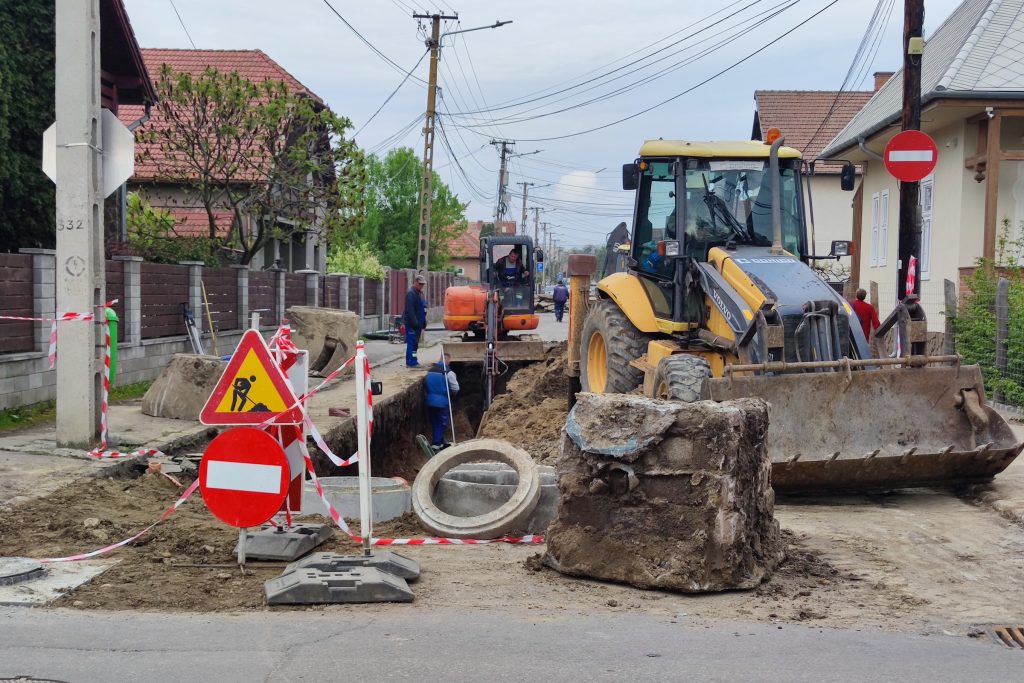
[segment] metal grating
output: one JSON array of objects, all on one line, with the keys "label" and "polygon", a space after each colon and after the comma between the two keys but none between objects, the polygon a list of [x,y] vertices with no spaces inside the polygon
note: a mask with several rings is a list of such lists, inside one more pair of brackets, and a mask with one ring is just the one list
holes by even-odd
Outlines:
[{"label": "metal grating", "polygon": [[1018,625],[1016,626],[1002,626],[992,628],[989,632],[993,640],[1008,647],[1018,649],[1024,650],[1024,626]]}]

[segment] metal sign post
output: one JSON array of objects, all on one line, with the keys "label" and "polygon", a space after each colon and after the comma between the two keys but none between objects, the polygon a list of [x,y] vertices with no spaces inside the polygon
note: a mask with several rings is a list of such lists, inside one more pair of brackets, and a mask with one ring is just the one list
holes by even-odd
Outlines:
[{"label": "metal sign post", "polygon": [[366,361],[365,350],[360,343],[357,347],[355,359],[355,373],[357,400],[357,439],[359,466],[360,516],[362,544],[364,557],[371,555],[372,529],[371,466],[368,439],[367,392],[365,365]]}]

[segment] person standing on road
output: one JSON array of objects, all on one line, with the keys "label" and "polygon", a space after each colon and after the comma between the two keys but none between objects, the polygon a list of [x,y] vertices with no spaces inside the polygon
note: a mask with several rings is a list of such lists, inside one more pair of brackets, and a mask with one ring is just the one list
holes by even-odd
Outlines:
[{"label": "person standing on road", "polygon": [[877,311],[874,306],[866,301],[867,293],[863,288],[857,290],[855,300],[850,303],[855,312],[860,323],[866,339],[872,348],[875,346],[873,338],[874,330],[879,329],[880,323]]},{"label": "person standing on road", "polygon": [[403,320],[406,330],[406,367],[419,367],[417,353],[421,334],[426,325],[426,304],[422,292],[426,282],[425,276],[417,275],[406,296]]},{"label": "person standing on road", "polygon": [[444,441],[445,432],[449,424],[451,397],[457,394],[460,389],[455,373],[450,368],[451,355],[445,351],[437,363],[428,370],[425,380],[426,399],[432,431],[431,445],[436,452],[452,444]]},{"label": "person standing on road", "polygon": [[559,279],[553,291],[553,301],[554,303],[556,322],[562,322],[564,313],[565,305],[569,298],[569,290],[564,284],[562,279]]}]

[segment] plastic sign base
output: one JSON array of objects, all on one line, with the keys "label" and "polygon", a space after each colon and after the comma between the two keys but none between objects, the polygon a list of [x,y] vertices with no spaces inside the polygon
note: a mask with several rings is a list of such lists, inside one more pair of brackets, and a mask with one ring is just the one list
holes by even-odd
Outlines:
[{"label": "plastic sign base", "polygon": [[319,571],[334,572],[353,567],[372,567],[409,581],[416,581],[420,576],[420,566],[416,561],[391,551],[376,551],[368,556],[362,554],[346,555],[335,553],[317,553],[304,558],[287,567],[285,572],[297,569],[314,569]]},{"label": "plastic sign base", "polygon": [[[331,526],[320,524],[295,524],[289,529],[266,526],[258,530],[247,531],[245,553],[247,560],[278,561],[292,562],[309,553],[332,537],[335,533]],[[232,553],[237,557],[238,549],[237,545]]]},{"label": "plastic sign base", "polygon": [[265,582],[265,594],[269,605],[327,604],[394,602],[413,602],[414,595],[404,579],[371,567],[349,567],[336,571],[321,571],[314,569],[298,569],[287,571],[280,577]]}]

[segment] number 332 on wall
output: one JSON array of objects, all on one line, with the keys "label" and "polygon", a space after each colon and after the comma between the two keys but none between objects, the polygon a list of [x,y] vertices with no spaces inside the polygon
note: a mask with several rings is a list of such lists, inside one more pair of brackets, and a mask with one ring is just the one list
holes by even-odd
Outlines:
[{"label": "number 332 on wall", "polygon": [[73,230],[80,230],[84,228],[84,222],[81,220],[63,220],[58,222],[57,227],[57,231],[64,230],[68,231]]}]

